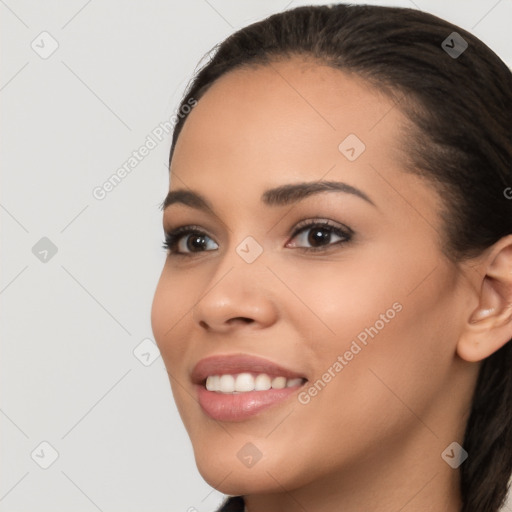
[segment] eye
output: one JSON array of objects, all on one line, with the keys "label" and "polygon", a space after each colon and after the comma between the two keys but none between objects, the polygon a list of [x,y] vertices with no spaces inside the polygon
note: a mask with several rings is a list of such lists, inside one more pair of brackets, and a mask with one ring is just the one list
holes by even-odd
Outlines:
[{"label": "eye", "polygon": [[[196,226],[182,226],[165,234],[165,239],[162,247],[174,255],[187,255],[198,252],[204,252],[208,247],[207,239],[211,241],[211,238],[203,232]],[[217,244],[213,243],[217,246],[213,248],[218,248]]]},{"label": "eye", "polygon": [[[354,233],[351,229],[346,226],[342,227],[334,224],[328,220],[309,220],[299,223],[292,236],[292,239],[297,237],[300,243],[310,244],[312,247],[304,247],[299,245],[299,248],[307,252],[324,251],[334,245],[338,245],[350,241]],[[340,240],[333,242],[332,240],[333,235]],[[297,247],[296,242],[292,246]]]},{"label": "eye", "polygon": [[[335,245],[339,245],[350,241],[354,233],[349,227],[336,225],[328,220],[315,219],[304,221],[298,224],[293,233],[292,240],[298,237],[299,243],[288,244],[287,247],[296,247],[301,250],[308,252],[315,252],[324,251]],[[189,256],[201,252],[205,252],[217,249],[218,245],[205,233],[198,226],[181,226],[165,234],[165,239],[162,247],[174,256]],[[336,241],[332,241],[332,236],[340,238]],[[310,244],[310,247],[304,247],[303,243]]]}]

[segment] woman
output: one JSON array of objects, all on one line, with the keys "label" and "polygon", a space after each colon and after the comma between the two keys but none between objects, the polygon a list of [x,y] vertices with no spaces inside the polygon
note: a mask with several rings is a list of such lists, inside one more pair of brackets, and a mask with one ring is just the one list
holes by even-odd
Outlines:
[{"label": "woman", "polygon": [[410,9],[337,5],[296,8],[243,28],[224,41],[194,79],[183,100],[170,151],[170,191],[163,204],[167,257],[154,298],[152,317],[154,335],[166,365],[177,406],[192,443],[198,469],[208,484],[231,496],[220,510],[281,511],[430,511],[497,512],[504,503],[512,467],[512,301],[512,73],[496,55],[473,35],[432,15]]}]

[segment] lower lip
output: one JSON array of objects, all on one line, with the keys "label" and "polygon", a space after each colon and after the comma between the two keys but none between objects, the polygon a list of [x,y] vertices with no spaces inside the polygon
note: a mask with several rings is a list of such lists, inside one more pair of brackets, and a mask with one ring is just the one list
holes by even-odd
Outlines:
[{"label": "lower lip", "polygon": [[242,421],[255,415],[272,406],[283,402],[292,395],[296,393],[302,386],[297,386],[280,389],[271,389],[264,391],[254,391],[232,394],[216,392],[207,390],[204,386],[197,385],[197,390],[199,403],[204,412],[213,419],[220,421]]}]

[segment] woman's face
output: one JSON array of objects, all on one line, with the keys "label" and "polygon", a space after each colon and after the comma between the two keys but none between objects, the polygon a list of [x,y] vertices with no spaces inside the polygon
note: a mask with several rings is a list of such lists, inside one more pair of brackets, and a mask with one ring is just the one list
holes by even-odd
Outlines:
[{"label": "woman's face", "polygon": [[[404,135],[399,130],[405,119],[391,100],[367,87],[361,80],[340,71],[294,59],[269,66],[231,72],[214,83],[191,112],[178,139],[171,166],[170,191],[188,193],[174,198],[164,210],[163,225],[167,233],[181,226],[192,226],[200,234],[181,234],[172,244],[174,252],[168,255],[155,295],[152,311],[153,332],[166,366],[178,409],[192,442],[198,468],[206,481],[228,495],[291,490],[334,475],[352,483],[366,471],[406,470],[420,461],[438,469],[447,466],[439,454],[464,431],[460,419],[468,408],[467,366],[456,356],[456,343],[464,321],[463,279],[458,268],[442,255],[439,243],[441,232],[439,198],[430,184],[404,171],[398,149]],[[322,182],[340,184],[326,191]],[[207,207],[191,193],[202,197]]]}]

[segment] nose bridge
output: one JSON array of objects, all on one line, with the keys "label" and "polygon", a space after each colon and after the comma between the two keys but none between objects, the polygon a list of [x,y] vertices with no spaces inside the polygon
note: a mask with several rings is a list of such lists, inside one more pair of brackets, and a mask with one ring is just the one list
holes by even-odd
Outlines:
[{"label": "nose bridge", "polygon": [[275,316],[276,306],[272,296],[272,274],[266,267],[265,251],[256,238],[249,235],[244,237],[241,241],[232,240],[229,249],[222,257],[206,288],[194,308],[194,320],[201,325],[213,327],[227,324],[230,319],[237,318],[249,319],[264,323],[271,322]]},{"label": "nose bridge", "polygon": [[269,271],[264,267],[266,265],[268,244],[265,249],[265,236],[264,227],[259,219],[257,218],[256,213],[249,210],[247,205],[238,205],[237,221],[231,227],[227,241],[227,249],[222,256],[222,262],[217,270],[217,273],[224,273],[222,267],[226,268],[235,267],[233,271],[240,272],[244,275],[244,279],[248,279],[256,273],[260,274],[264,274]]},{"label": "nose bridge", "polygon": [[[225,293],[230,291],[236,294],[258,293],[258,289],[262,289],[269,285],[267,274],[271,275],[266,267],[266,257],[264,257],[265,252],[262,245],[253,236],[246,236],[240,241],[232,241],[229,248],[223,256],[210,282],[209,293],[216,289],[221,290]],[[223,290],[226,285],[227,290]]]}]

